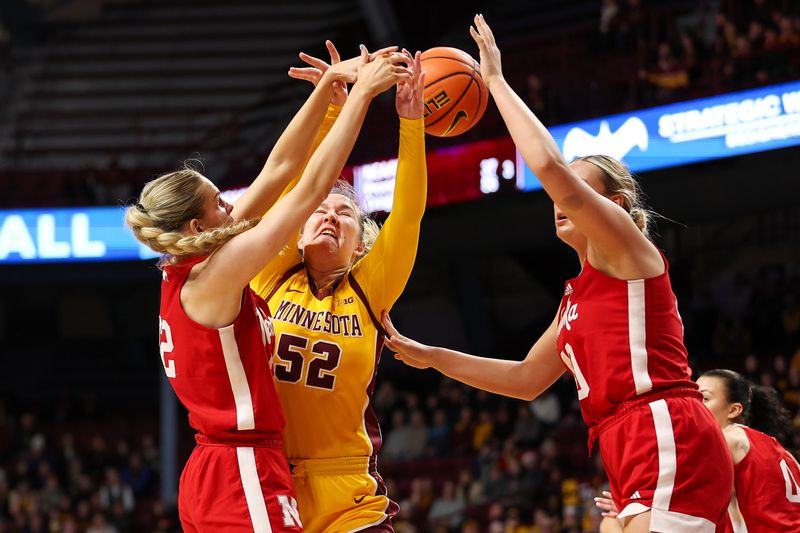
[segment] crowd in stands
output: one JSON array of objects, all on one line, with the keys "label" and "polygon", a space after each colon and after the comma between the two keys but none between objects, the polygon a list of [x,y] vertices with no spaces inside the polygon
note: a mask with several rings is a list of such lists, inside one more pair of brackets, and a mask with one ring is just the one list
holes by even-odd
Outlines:
[{"label": "crowd in stands", "polygon": [[[595,533],[601,518],[592,501],[607,486],[597,449],[588,457],[586,428],[580,416],[574,383],[567,373],[545,394],[531,402],[508,399],[467,387],[430,371],[412,370],[386,357],[373,401],[385,436],[380,467],[391,495],[402,507],[395,523],[397,532]],[[31,408],[0,402],[0,533],[76,532],[107,533],[179,531],[176,509],[159,499],[159,452],[152,434],[156,420],[137,425],[118,417],[63,415],[63,411]],[[691,363],[696,373],[724,366],[741,372],[753,382],[777,388],[793,419],[794,449],[800,449],[800,273],[795,267],[775,265],[752,271],[716,276],[711,282],[678,291]]]},{"label": "crowd in stands", "polygon": [[121,420],[63,420],[50,409],[42,410],[19,407],[10,402],[0,403],[0,533],[117,533],[147,531],[169,533],[179,530],[176,511],[158,498],[159,451],[152,434],[117,436],[110,428],[125,422]]},{"label": "crowd in stands", "polygon": [[655,2],[649,5],[643,0],[603,0],[599,29],[601,44],[610,54],[625,54],[640,65],[640,105],[651,105],[732,88],[762,85],[796,78],[800,67],[796,53],[800,45],[800,14],[797,3],[772,0],[750,0],[743,2],[708,0],[697,2],[694,10],[675,17],[659,20]]},{"label": "crowd in stands", "polygon": [[[531,108],[549,125],[674,101],[796,79],[800,73],[800,7],[795,0],[703,0],[691,4],[676,2],[662,3],[645,0],[602,0],[598,5],[598,28],[572,36],[567,44],[578,47],[580,42],[588,43],[594,55],[591,60],[596,69],[615,72],[615,76],[594,76],[592,96],[587,102],[564,101],[566,88],[575,86],[575,70],[553,72],[525,59],[525,45],[518,43],[509,47],[505,64],[508,76]],[[67,173],[59,172],[43,173],[42,181],[52,181],[56,184],[42,188],[56,194],[25,193],[25,181],[38,181],[36,176],[23,175],[11,180],[21,185],[13,187],[1,202],[8,206],[71,205],[109,205],[128,198],[130,190],[135,190],[154,174],[153,170],[87,160],[87,168]],[[215,176],[216,181],[241,186],[260,169],[260,162],[245,165],[238,154],[236,160],[221,164],[230,172]],[[463,138],[469,140],[504,135],[499,118],[488,112],[481,123]],[[369,158],[386,157],[395,149],[387,142],[372,138],[370,147],[362,146]],[[9,32],[4,30],[0,16],[0,58],[7,47]],[[377,112],[393,113],[393,107],[387,104]],[[263,146],[252,147],[253,154],[263,154]],[[432,147],[440,140],[430,138]],[[187,154],[176,154],[177,161]]]}]

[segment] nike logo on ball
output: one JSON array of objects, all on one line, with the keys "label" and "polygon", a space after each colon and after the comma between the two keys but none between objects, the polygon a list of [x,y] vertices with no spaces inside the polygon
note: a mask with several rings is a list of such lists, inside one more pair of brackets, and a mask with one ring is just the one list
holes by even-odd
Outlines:
[{"label": "nike logo on ball", "polygon": [[455,115],[451,123],[448,128],[444,133],[445,136],[455,129],[458,122],[463,119],[468,119],[468,116],[466,112],[460,109]]}]

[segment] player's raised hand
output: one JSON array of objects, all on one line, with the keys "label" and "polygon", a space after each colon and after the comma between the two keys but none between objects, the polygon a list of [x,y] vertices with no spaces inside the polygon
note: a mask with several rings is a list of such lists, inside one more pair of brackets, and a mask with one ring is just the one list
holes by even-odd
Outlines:
[{"label": "player's raised hand", "polygon": [[382,313],[382,322],[386,331],[385,344],[389,349],[395,352],[395,358],[414,368],[424,369],[433,366],[429,356],[430,351],[430,347],[412,340],[400,334],[393,325],[388,313],[384,310]]},{"label": "player's raised hand", "polygon": [[[316,86],[322,78],[325,72],[335,65],[341,62],[340,55],[334,44],[330,40],[326,40],[325,44],[330,56],[330,64],[318,58],[309,55],[304,52],[300,52],[299,56],[301,60],[311,66],[307,67],[290,67],[288,76],[298,79],[309,81]],[[347,94],[347,87],[346,82],[337,79],[332,82],[333,92],[331,102],[337,105],[343,105],[346,100]]]},{"label": "player's raised hand", "polygon": [[369,54],[365,46],[361,45],[362,52],[357,70],[357,80],[353,89],[359,88],[372,97],[399,83],[411,81],[412,73],[410,67],[402,65],[408,63],[408,59],[404,54],[396,52],[389,52],[378,55]]},{"label": "player's raised hand", "polygon": [[417,51],[413,56],[405,48],[401,51],[407,57],[413,72],[411,80],[397,85],[396,102],[396,109],[399,116],[408,119],[420,119],[423,115],[423,102],[424,84],[425,76],[421,66],[421,52]]},{"label": "player's raised hand", "polygon": [[470,33],[478,46],[480,51],[480,61],[481,75],[487,87],[491,89],[491,84],[494,80],[503,78],[501,62],[501,54],[491,29],[485,21],[483,15],[479,14],[474,17],[475,26],[470,26]]},{"label": "player's raised hand", "polygon": [[[330,63],[300,51],[299,58],[309,65],[309,67],[290,67],[288,76],[308,81],[316,86],[320,81],[325,73],[329,71],[332,78],[333,95],[331,99],[332,104],[343,105],[347,97],[347,83],[352,83],[356,81],[357,69],[361,60],[360,55],[342,62],[340,55],[333,42],[327,39],[325,44],[330,56]],[[377,55],[396,51],[398,46],[389,46],[381,49],[370,55],[370,60],[374,59]]]}]

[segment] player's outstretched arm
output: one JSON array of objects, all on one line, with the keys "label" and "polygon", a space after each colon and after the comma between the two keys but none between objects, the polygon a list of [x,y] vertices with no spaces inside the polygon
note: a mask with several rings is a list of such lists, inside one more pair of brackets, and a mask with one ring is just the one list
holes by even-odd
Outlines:
[{"label": "player's outstretched arm", "polygon": [[290,122],[274,146],[258,176],[234,205],[231,215],[237,221],[261,216],[268,209],[273,205],[290,180],[300,174],[301,169],[307,158],[334,92],[333,84],[339,81],[331,76],[322,83],[318,83],[307,100]]},{"label": "player's outstretched arm", "polygon": [[[345,61],[341,61],[339,52],[331,41],[327,39],[326,44],[330,57],[330,63],[318,58],[302,52],[298,55],[309,67],[290,67],[289,76],[296,79],[308,81],[318,88],[323,78],[330,70],[338,74],[332,84],[332,94],[327,111],[310,149],[306,154],[301,169],[307,163],[308,159],[329,132],[347,98],[348,93],[347,82],[355,82],[360,55]],[[389,46],[369,54],[369,61],[373,61],[376,57],[397,51],[398,46]],[[285,194],[294,187],[299,179],[301,173],[299,169],[285,185],[283,192]]]},{"label": "player's outstretched arm", "polygon": [[600,194],[574,173],[563,157],[550,133],[505,80],[502,72],[500,52],[491,29],[481,15],[476,15],[470,33],[480,49],[481,73],[511,135],[523,158],[539,179],[549,196],[601,254],[613,264],[619,258],[628,259],[630,255],[648,257],[659,265],[663,265],[657,250],[640,231],[627,212],[610,199]]},{"label": "player's outstretched arm", "polygon": [[425,136],[423,116],[423,97],[425,78],[421,65],[421,52],[412,55],[404,49],[404,53],[412,66],[412,79],[407,83],[397,84],[396,107],[400,120],[400,135],[398,159],[392,210],[380,231],[372,250],[361,262],[356,272],[361,284],[365,288],[376,313],[391,308],[404,289],[413,268],[419,241],[420,226],[427,200],[427,171],[425,149]]},{"label": "player's outstretched arm", "polygon": [[273,256],[279,252],[287,240],[305,221],[326,196],[341,172],[358,135],[371,100],[377,95],[400,81],[411,77],[409,69],[401,65],[406,60],[402,54],[387,54],[369,62],[366,50],[364,50],[359,68],[358,79],[336,123],[309,162],[297,186],[279,201],[261,220],[255,227],[234,237],[212,255],[202,273],[205,283],[200,284],[207,296],[223,294],[237,294],[249,281]]},{"label": "player's outstretched arm", "polygon": [[388,314],[384,312],[382,318],[383,324],[387,334],[385,343],[388,348],[397,353],[394,357],[415,368],[434,368],[449,377],[474,387],[498,394],[521,399],[532,400],[552,385],[565,371],[565,367],[558,357],[556,347],[556,336],[557,320],[554,321],[532,347],[523,362],[480,357],[444,348],[425,345],[401,335],[393,325]]},{"label": "player's outstretched arm", "polygon": [[[308,99],[290,122],[272,149],[262,170],[248,189],[235,204],[231,215],[237,220],[259,217],[270,208],[286,188],[292,178],[297,178],[308,160],[316,139],[328,132],[319,132],[329,103],[335,108],[327,113],[334,118],[347,96],[347,83],[355,82],[360,58],[356,57],[346,61],[340,61],[339,53],[332,42],[328,40],[326,46],[331,56],[330,64],[301,52],[299,57],[312,66],[305,68],[290,68],[289,76],[310,81],[316,86]],[[396,50],[396,47],[387,47],[370,55],[370,61],[382,53]]]}]

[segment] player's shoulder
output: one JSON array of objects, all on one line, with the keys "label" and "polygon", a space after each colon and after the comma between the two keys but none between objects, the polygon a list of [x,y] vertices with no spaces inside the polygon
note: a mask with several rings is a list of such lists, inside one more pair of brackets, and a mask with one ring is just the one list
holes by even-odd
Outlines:
[{"label": "player's shoulder", "polygon": [[734,463],[737,463],[745,457],[749,451],[750,447],[750,440],[743,426],[737,424],[733,424],[723,429],[723,435],[734,458]]}]

